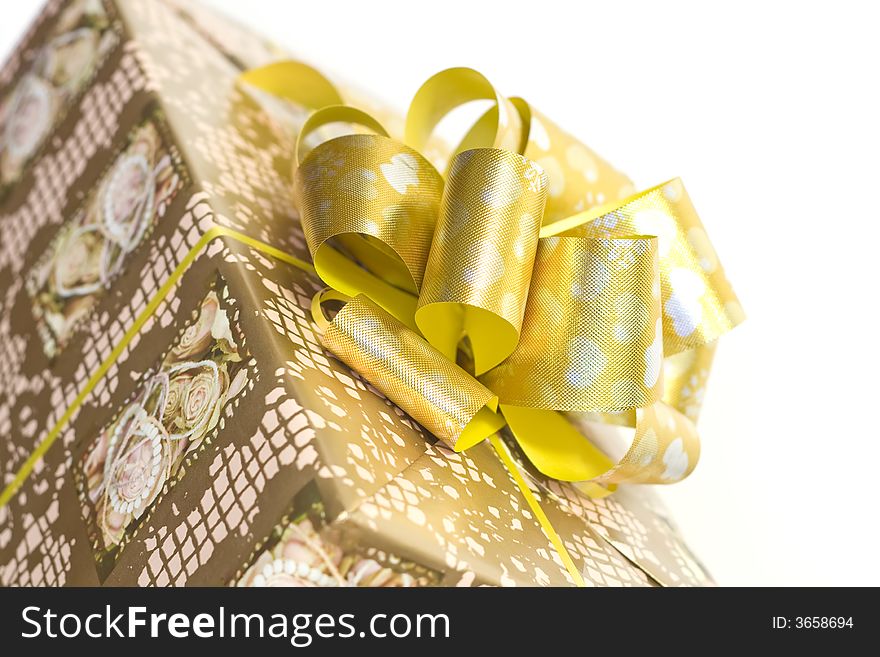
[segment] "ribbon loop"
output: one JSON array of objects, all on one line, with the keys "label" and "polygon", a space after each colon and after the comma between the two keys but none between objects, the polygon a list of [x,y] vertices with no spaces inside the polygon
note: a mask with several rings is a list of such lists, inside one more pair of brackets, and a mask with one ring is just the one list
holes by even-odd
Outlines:
[{"label": "ribbon loop", "polygon": [[[309,139],[323,127],[333,123],[343,123],[349,126],[358,125],[384,137],[388,137],[388,133],[380,123],[366,112],[350,106],[340,104],[323,107],[309,115],[301,128],[296,141],[294,161],[296,168],[300,166],[308,153],[320,143]],[[321,142],[327,140],[322,138]]]},{"label": "ribbon loop", "polygon": [[245,71],[239,75],[238,81],[248,84],[274,96],[294,103],[299,106],[314,110],[329,106],[343,104],[343,99],[336,87],[322,74],[312,67],[302,62],[291,60],[283,60]]},{"label": "ribbon loop", "polygon": [[322,340],[329,349],[448,446],[459,451],[466,449],[488,437],[503,426],[504,420],[494,412],[499,399],[469,374],[449,360],[418,335],[361,294],[346,304],[324,330]]},{"label": "ribbon loop", "polygon": [[461,152],[453,159],[416,313],[417,324],[428,341],[454,362],[459,341],[466,334],[470,341],[476,375],[481,374],[495,366],[513,352],[519,339],[546,195],[546,175],[534,163],[512,152],[495,149],[478,149]]},{"label": "ribbon loop", "polygon": [[516,351],[503,363],[480,379],[501,398],[504,404],[566,411],[617,411],[650,405],[661,396],[662,331],[659,316],[659,301],[654,284],[657,274],[657,242],[656,238],[598,239],[565,237],[542,239],[539,245],[525,315],[524,327]]},{"label": "ribbon loop", "polygon": [[660,266],[659,281],[662,301],[664,355],[668,356],[710,343],[742,321],[744,315],[717,256],[680,179],[674,179],[621,201],[578,214],[544,227],[542,236],[559,235],[589,237],[616,237],[637,234],[657,235]]},{"label": "ribbon loop", "polygon": [[[695,424],[698,396],[686,391],[694,380],[705,381],[715,339],[741,321],[744,316],[683,186],[677,179],[632,196],[630,180],[520,99],[506,99],[478,72],[464,68],[442,71],[417,91],[406,119],[406,146],[387,137],[379,123],[358,109],[328,106],[306,121],[300,144],[329,122],[357,123],[380,134],[339,136],[297,153],[295,196],[316,272],[341,300],[352,297],[330,321],[317,304],[324,345],[454,450],[466,449],[506,424],[534,466],[551,477],[574,482],[591,496],[605,495],[621,482],[669,483],[687,476],[700,456]],[[479,100],[492,103],[448,158],[431,147],[438,122],[460,105]],[[462,355],[471,359],[476,378],[455,364]],[[443,160],[446,182],[430,162]],[[671,374],[664,379],[664,359]]]},{"label": "ribbon loop", "polygon": [[547,205],[543,220],[545,226],[593,207],[625,198],[634,193],[635,189],[630,179],[581,142],[563,130],[521,98],[514,97],[510,100],[517,108],[527,128],[527,143],[522,153],[542,167],[547,173],[549,181]]},{"label": "ribbon loop", "polygon": [[333,139],[318,146],[303,160],[294,177],[295,195],[305,235],[317,272],[324,282],[351,297],[363,292],[413,329],[417,293],[422,283],[442,194],[443,180],[430,163],[412,149],[381,135],[350,135]]},{"label": "ribbon loop", "polygon": [[491,101],[492,105],[470,128],[460,142],[452,151],[452,155],[475,148],[501,148],[519,153],[524,150],[526,139],[523,122],[516,105],[498,93],[487,78],[473,69],[461,67],[446,69],[429,78],[416,93],[407,112],[404,141],[418,151],[427,153],[439,170],[444,170],[450,155],[431,138],[441,120],[456,108],[474,101]]}]

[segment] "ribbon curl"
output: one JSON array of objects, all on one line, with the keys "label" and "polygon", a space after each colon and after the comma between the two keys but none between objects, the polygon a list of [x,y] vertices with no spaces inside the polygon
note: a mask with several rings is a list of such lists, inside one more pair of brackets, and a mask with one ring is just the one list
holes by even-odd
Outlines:
[{"label": "ribbon curl", "polygon": [[[682,183],[676,179],[634,195],[629,180],[519,98],[503,98],[482,75],[470,69],[449,69],[431,78],[418,91],[406,116],[405,143],[390,137],[378,121],[365,112],[340,104],[341,94],[328,82],[318,82],[314,71],[292,62],[244,73],[243,81],[314,109],[298,137],[294,179],[295,199],[316,271],[332,291],[315,299],[313,309],[325,346],[454,450],[464,450],[507,426],[535,468],[551,477],[573,482],[590,495],[602,496],[622,482],[671,483],[690,474],[700,454],[695,422],[698,407],[685,393],[698,371],[708,370],[715,339],[744,319],[742,311]],[[437,124],[453,109],[476,99],[493,103],[453,150],[434,139]],[[346,134],[328,139],[330,123],[367,128],[372,134]],[[606,439],[619,426],[630,426],[631,441],[624,447]],[[325,314],[330,301],[342,306],[331,320]],[[298,94],[300,76],[309,94]]]}]

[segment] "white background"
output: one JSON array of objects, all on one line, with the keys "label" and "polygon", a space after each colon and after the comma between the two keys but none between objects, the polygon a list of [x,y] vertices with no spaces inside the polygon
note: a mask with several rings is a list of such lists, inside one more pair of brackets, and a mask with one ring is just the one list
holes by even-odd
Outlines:
[{"label": "white background", "polygon": [[[487,75],[504,94],[522,96],[646,187],[676,175],[682,176],[748,314],[748,322],[721,340],[700,425],[704,455],[695,473],[683,483],[661,490],[692,547],[722,584],[880,585],[878,569],[878,375],[877,313],[880,222],[880,122],[878,17],[868,3],[738,2],[722,6],[703,2],[487,2],[447,0],[440,2],[303,2],[212,0],[217,5],[324,70],[338,73],[402,109],[425,78],[448,66],[472,66]],[[4,58],[39,7],[38,1],[4,2],[0,14],[0,55]]]}]

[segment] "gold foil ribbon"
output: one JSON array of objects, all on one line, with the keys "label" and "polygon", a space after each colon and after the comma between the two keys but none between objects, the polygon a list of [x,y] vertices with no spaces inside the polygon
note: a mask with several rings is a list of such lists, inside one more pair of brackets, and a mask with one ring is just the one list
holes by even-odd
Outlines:
[{"label": "gold foil ribbon", "polygon": [[[295,189],[302,222],[317,274],[335,290],[316,298],[312,308],[326,346],[453,449],[465,449],[489,437],[578,586],[585,583],[496,433],[506,423],[532,464],[549,476],[574,482],[591,495],[605,495],[619,482],[668,483],[686,477],[696,464],[700,448],[694,424],[699,408],[686,390],[696,373],[709,370],[715,339],[744,319],[742,311],[681,182],[676,179],[633,196],[630,180],[518,98],[504,99],[479,72],[454,68],[432,77],[416,94],[407,117],[406,144],[388,137],[380,123],[366,113],[341,104],[341,94],[315,70],[296,62],[282,62],[243,73],[242,82],[317,110],[307,121],[297,142]],[[0,496],[0,506],[9,500],[87,396],[203,248],[218,236],[235,239],[306,270],[310,265],[245,235],[215,226],[190,251]],[[431,138],[437,123],[452,109],[475,99],[494,102],[452,151]],[[632,441],[622,457],[613,460],[596,427],[634,426]],[[363,125],[376,134],[314,139],[327,123]],[[344,304],[331,321],[324,316],[322,304],[327,298]]]},{"label": "gold foil ribbon", "polygon": [[[545,475],[573,482],[591,495],[605,495],[621,482],[664,483],[678,481],[691,472],[699,456],[694,404],[682,393],[695,367],[707,368],[715,339],[742,320],[742,312],[681,181],[676,179],[634,195],[628,179],[521,100],[503,98],[481,74],[460,67],[436,74],[419,89],[406,116],[405,142],[391,138],[378,122],[363,111],[333,103],[311,114],[298,140],[294,187],[303,228],[319,277],[351,300],[332,322],[325,319],[324,344],[454,450],[464,449],[506,425],[532,463]],[[451,110],[472,101],[491,102],[453,150],[433,138],[436,126]],[[314,134],[340,122],[375,134],[349,134],[321,141]],[[607,426],[629,426],[629,446],[608,445]],[[271,74],[288,76],[286,86],[294,90],[299,69],[275,64]],[[669,358],[676,375],[664,383],[664,362]]]}]

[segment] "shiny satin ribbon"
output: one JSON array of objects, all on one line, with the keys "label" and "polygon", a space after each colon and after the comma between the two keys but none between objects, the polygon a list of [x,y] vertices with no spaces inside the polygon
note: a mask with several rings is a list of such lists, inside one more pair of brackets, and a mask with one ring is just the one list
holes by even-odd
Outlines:
[{"label": "shiny satin ribbon", "polygon": [[[503,99],[480,74],[468,69],[451,69],[435,76],[416,95],[405,129],[410,144],[352,136],[327,143],[326,122],[358,123],[383,136],[381,124],[366,113],[341,105],[342,95],[321,74],[298,62],[284,62],[244,73],[241,81],[317,111],[306,123],[298,143],[297,189],[315,267],[244,234],[213,226],[189,252],[0,495],[0,507],[8,502],[90,393],[191,264],[213,239],[233,239],[322,277],[336,287],[315,298],[312,311],[328,345],[446,443],[460,450],[488,437],[577,585],[585,582],[496,432],[506,421],[528,456],[542,470],[576,481],[592,495],[606,494],[617,481],[669,482],[683,477],[694,467],[698,445],[693,423],[700,408],[693,381],[704,378],[711,364],[715,338],[743,319],[742,312],[679,180],[634,196],[628,179],[517,98]],[[472,128],[459,148],[451,150],[431,138],[435,123],[456,105],[480,99],[496,103]],[[619,426],[636,427],[630,447],[615,466],[605,434]],[[643,385],[618,384],[615,373],[644,374]],[[517,153],[488,148],[456,158],[465,146],[514,146]],[[528,218],[544,202],[537,240]],[[343,306],[331,321],[323,312],[327,303]],[[361,139],[362,154],[349,161],[353,139]],[[453,359],[483,373],[479,382]],[[639,364],[640,348],[646,344],[644,372]],[[661,322],[652,339],[649,329],[656,317]],[[420,146],[436,165],[430,164],[412,145]],[[657,381],[651,386],[658,351]]]},{"label": "shiny satin ribbon", "polygon": [[[632,195],[630,181],[519,98],[505,99],[476,71],[458,68],[436,74],[418,90],[407,115],[404,141],[393,139],[370,114],[338,103],[342,95],[327,82],[326,105],[309,116],[298,138],[294,187],[304,232],[318,274],[328,285],[339,309],[331,321],[317,298],[314,313],[327,347],[454,450],[463,450],[490,436],[506,424],[533,465],[547,476],[573,482],[590,495],[604,496],[619,483],[672,483],[691,473],[700,453],[695,421],[698,408],[684,392],[696,374],[709,368],[715,340],[742,320],[743,313],[680,179]],[[493,103],[453,150],[434,139],[437,123],[456,107],[478,99]],[[243,81],[297,103],[302,64],[277,64],[243,74]],[[607,441],[609,427],[630,427],[628,447]],[[331,123],[371,132],[321,138]],[[322,100],[309,96],[311,107]]]}]

